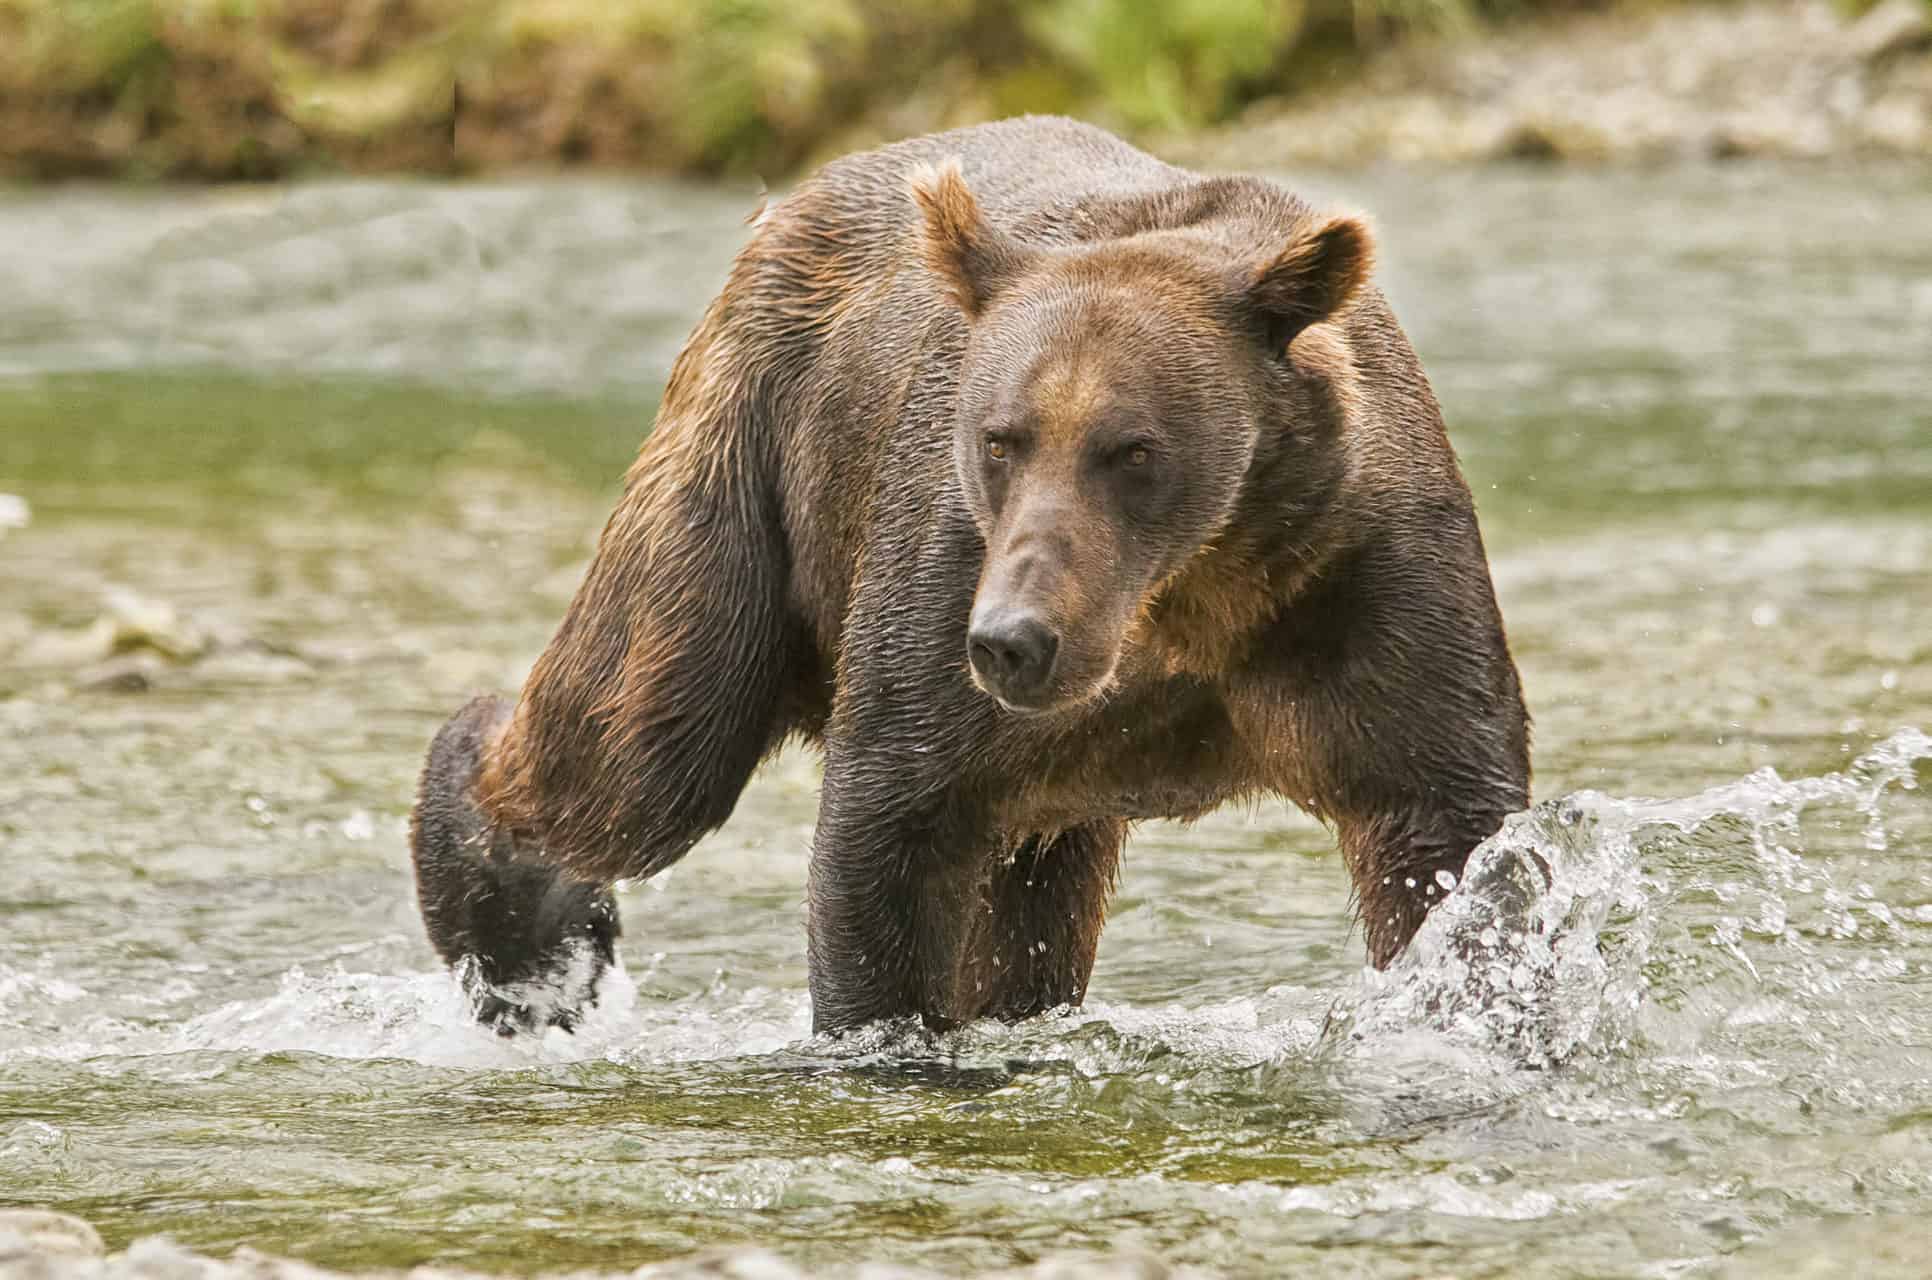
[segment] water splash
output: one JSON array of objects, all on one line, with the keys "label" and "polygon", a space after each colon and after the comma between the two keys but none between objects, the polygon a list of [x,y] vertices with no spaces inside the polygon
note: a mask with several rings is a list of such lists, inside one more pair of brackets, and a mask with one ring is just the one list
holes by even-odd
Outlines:
[{"label": "water splash", "polygon": [[[26,1034],[0,1061],[210,1051],[407,1059],[428,1065],[486,1069],[599,1059],[634,1067],[787,1053],[832,1065],[926,1057],[989,1067],[1052,1064],[1089,1078],[1173,1068],[1179,1074],[1288,1063],[1335,1070],[1359,1088],[1423,1085],[1441,1099],[1445,1077],[1463,1080],[1462,1104],[1533,1086],[1534,1074],[1584,1055],[1615,1053],[1639,1038],[1662,1052],[1690,1052],[1714,1032],[1788,1023],[1793,1006],[1896,969],[1882,946],[1848,957],[1845,947],[1932,922],[1932,905],[1897,904],[1803,853],[1806,815],[1846,810],[1862,828],[1861,845],[1874,856],[1890,849],[1883,802],[1889,792],[1916,787],[1915,766],[1932,757],[1932,736],[1906,729],[1880,743],[1839,772],[1787,781],[1770,768],[1683,799],[1645,799],[1576,792],[1515,815],[1472,855],[1463,876],[1387,972],[1365,971],[1344,995],[1284,986],[1232,1001],[1143,1005],[1104,1001],[1016,1027],[981,1024],[940,1038],[893,1027],[834,1043],[811,1039],[808,997],[797,990],[708,991],[668,1001],[645,1000],[621,965],[607,977],[601,999],[575,1032],[502,1040],[476,1024],[458,984],[444,971],[395,975],[291,968],[274,991],[170,1023],[99,1017],[73,1020],[88,991],[52,975],[0,969],[0,1022]],[[1826,1042],[1834,1013],[1812,1008],[1809,1039]],[[58,1039],[31,1034],[60,1026]]]},{"label": "water splash", "polygon": [[[1867,928],[1896,929],[1900,916],[1866,886],[1840,887],[1829,868],[1803,858],[1802,820],[1809,810],[1849,809],[1863,825],[1864,849],[1880,854],[1889,848],[1882,803],[1888,791],[1916,787],[1915,765],[1932,757],[1932,736],[1910,729],[1896,732],[1839,772],[1789,781],[1768,768],[1683,799],[1622,799],[1584,790],[1519,812],[1472,854],[1461,880],[1386,973],[1364,972],[1357,990],[1339,1000],[1324,1031],[1323,1051],[1345,1057],[1402,1047],[1424,1057],[1453,1059],[1473,1073],[1549,1068],[1585,1052],[1617,1050],[1635,1036],[1681,1043],[1699,1038],[1712,1023],[1754,1016],[1750,1005],[1830,981],[1811,938],[1855,939]],[[1694,980],[1716,989],[1690,992]]]}]

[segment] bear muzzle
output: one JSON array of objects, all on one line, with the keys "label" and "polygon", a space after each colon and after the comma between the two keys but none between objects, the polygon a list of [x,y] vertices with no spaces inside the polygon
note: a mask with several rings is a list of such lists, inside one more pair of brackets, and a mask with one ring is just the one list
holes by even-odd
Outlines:
[{"label": "bear muzzle", "polygon": [[1012,711],[1043,710],[1050,691],[1060,645],[1059,635],[1039,613],[1026,609],[999,604],[976,607],[969,625],[967,654],[975,683]]}]

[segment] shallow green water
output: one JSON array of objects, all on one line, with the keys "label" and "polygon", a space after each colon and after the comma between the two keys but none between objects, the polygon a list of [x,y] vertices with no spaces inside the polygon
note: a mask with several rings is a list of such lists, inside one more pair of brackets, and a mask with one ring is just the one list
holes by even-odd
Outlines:
[{"label": "shallow green water", "polygon": [[[743,235],[741,194],[623,185],[305,188],[291,193],[21,193],[0,198],[0,267],[18,296],[0,315],[0,495],[0,594],[0,1204],[47,1204],[89,1217],[117,1247],[158,1232],[217,1256],[242,1243],[344,1268],[440,1261],[508,1271],[631,1266],[713,1244],[760,1243],[813,1268],[883,1260],[956,1272],[1128,1246],[1229,1274],[1665,1275],[1820,1258],[1850,1247],[1824,1218],[1910,1219],[1932,1202],[1932,802],[1932,500],[1932,182],[1922,176],[1733,169],[1642,175],[1391,175],[1309,185],[1378,219],[1387,286],[1437,385],[1478,500],[1537,727],[1538,810],[1510,827],[1390,976],[1363,975],[1340,864],[1320,827],[1277,805],[1142,831],[1132,845],[1086,1010],[1021,1026],[835,1047],[808,1039],[802,892],[817,780],[812,758],[788,756],[755,782],[730,825],[665,878],[625,890],[624,980],[580,1036],[506,1045],[468,1027],[416,924],[402,833],[415,769],[428,734],[472,690],[514,687],[567,601],[677,344]],[[1558,867],[1531,913],[1548,931],[1483,933],[1531,847]]]}]

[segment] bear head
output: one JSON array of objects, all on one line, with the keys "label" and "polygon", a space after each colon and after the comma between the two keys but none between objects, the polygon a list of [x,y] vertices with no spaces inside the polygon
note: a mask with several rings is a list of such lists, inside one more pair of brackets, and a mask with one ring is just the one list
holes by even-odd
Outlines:
[{"label": "bear head", "polygon": [[[1370,273],[1369,231],[1357,219],[1302,216],[1274,242],[1248,244],[1242,227],[1158,229],[1092,243],[1045,247],[1023,243],[989,223],[955,163],[913,177],[925,264],[967,322],[954,431],[956,479],[987,548],[970,615],[966,658],[973,682],[1012,712],[1043,712],[1089,704],[1113,686],[1126,649],[1157,597],[1218,546],[1235,518],[1288,524],[1321,496],[1309,487],[1336,476],[1347,400],[1348,357],[1335,320]],[[1281,492],[1255,495],[1257,475]]]}]

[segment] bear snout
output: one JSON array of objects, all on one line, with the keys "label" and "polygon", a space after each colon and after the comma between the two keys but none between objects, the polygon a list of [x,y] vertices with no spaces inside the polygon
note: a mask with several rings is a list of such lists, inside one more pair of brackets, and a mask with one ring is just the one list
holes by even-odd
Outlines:
[{"label": "bear snout", "polygon": [[969,628],[968,641],[969,660],[976,684],[1013,710],[1037,709],[1050,685],[1059,650],[1059,636],[1039,614],[1026,609],[997,605],[975,609]]}]

